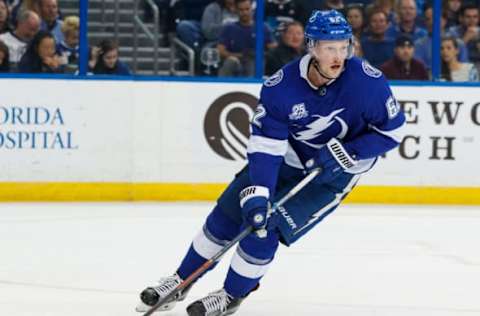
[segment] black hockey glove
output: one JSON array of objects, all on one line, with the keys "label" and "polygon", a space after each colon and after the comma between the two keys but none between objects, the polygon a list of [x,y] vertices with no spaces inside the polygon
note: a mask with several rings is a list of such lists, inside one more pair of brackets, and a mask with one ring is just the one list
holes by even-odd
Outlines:
[{"label": "black hockey glove", "polygon": [[333,138],[318,151],[314,157],[306,162],[306,166],[307,172],[311,172],[316,169],[320,168],[321,170],[320,174],[313,180],[317,183],[327,183],[332,181],[344,171],[356,165],[357,161],[349,154],[341,143],[341,142],[334,138]]}]

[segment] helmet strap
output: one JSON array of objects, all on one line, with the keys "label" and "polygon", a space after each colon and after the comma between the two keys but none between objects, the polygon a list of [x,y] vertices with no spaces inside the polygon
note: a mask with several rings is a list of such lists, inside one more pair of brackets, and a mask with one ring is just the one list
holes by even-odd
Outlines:
[{"label": "helmet strap", "polygon": [[322,72],[319,66],[319,64],[317,60],[316,60],[314,56],[313,55],[312,65],[320,76],[328,80],[333,80],[338,78],[333,78],[328,76]]}]

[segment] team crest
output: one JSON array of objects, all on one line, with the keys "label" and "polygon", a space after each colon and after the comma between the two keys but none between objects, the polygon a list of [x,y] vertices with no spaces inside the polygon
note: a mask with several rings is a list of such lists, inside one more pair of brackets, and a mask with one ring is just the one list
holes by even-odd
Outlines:
[{"label": "team crest", "polygon": [[265,81],[264,84],[267,87],[271,87],[275,86],[281,82],[284,74],[282,69],[281,69],[274,74]]},{"label": "team crest", "polygon": [[371,65],[366,61],[362,61],[362,66],[363,70],[365,73],[367,75],[374,78],[378,78],[381,77],[382,73],[381,71]]}]

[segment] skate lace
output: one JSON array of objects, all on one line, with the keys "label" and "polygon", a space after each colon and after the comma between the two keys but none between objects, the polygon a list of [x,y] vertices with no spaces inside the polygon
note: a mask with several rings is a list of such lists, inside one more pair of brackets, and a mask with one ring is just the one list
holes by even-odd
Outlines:
[{"label": "skate lace", "polygon": [[159,280],[159,284],[158,286],[154,286],[154,288],[160,296],[164,296],[171,292],[171,291],[177,287],[180,282],[176,276],[169,276],[171,277],[162,278]]},{"label": "skate lace", "polygon": [[202,299],[202,302],[206,310],[207,314],[210,313],[219,311],[224,312],[226,311],[229,303],[230,303],[231,299],[229,295],[222,289],[221,290],[211,293],[206,297]]}]

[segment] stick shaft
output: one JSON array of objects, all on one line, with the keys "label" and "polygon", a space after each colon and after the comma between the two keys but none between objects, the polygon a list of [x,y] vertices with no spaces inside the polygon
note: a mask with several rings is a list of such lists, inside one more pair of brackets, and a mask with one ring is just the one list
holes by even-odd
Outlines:
[{"label": "stick shaft", "polygon": [[[206,271],[227,252],[236,244],[242,240],[254,230],[250,225],[241,232],[232,240],[228,243],[212,257],[209,259],[182,282],[171,292],[160,300],[146,312],[142,316],[150,316],[160,307],[173,298],[182,290],[188,286]],[[274,211],[281,206],[308,184],[320,171],[318,168],[309,174],[296,185],[276,203],[275,203],[271,211]]]}]

